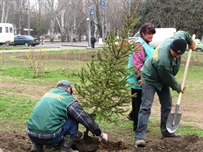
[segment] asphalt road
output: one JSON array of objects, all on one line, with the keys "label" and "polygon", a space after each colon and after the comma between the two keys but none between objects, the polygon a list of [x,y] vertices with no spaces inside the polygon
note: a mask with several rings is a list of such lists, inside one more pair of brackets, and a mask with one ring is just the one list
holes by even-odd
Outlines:
[{"label": "asphalt road", "polygon": [[[60,41],[54,42],[49,42],[45,41],[42,46],[42,44],[41,44],[36,47],[43,47],[41,46],[48,48],[50,47],[55,48],[53,47],[60,48],[67,48],[65,47],[72,48],[86,48],[84,49],[89,48],[91,47],[89,46],[87,41],[77,42],[58,42]],[[99,44],[97,41],[95,44],[95,48],[103,47],[101,46],[104,44]]]},{"label": "asphalt road", "polygon": [[[92,47],[88,46],[88,42],[87,41],[83,41],[81,42],[53,42],[54,43],[48,42],[44,42],[42,46],[42,44],[38,45],[37,44],[34,48],[33,46],[35,52],[38,52],[42,50],[43,48],[47,50],[45,51],[65,50],[63,49],[92,49],[90,48]],[[5,52],[3,53],[19,52],[24,52],[29,51],[29,48],[23,48],[25,49],[17,50],[0,50],[0,53]],[[95,45],[95,48],[100,48],[104,45],[102,44],[98,44],[98,41]]]}]

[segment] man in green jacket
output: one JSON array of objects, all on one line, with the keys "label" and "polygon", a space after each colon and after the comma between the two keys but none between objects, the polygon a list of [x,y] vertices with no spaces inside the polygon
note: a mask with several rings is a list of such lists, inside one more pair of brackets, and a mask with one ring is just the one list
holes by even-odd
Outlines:
[{"label": "man in green jacket", "polygon": [[108,140],[108,135],[102,132],[98,125],[83,109],[77,100],[73,97],[72,92],[72,87],[69,81],[65,80],[62,80],[57,83],[56,87],[45,93],[37,104],[33,111],[31,116],[28,121],[26,131],[30,139],[33,143],[31,150],[33,152],[43,152],[43,145],[54,145],[60,143],[60,147],[59,152],[77,152],[71,149],[73,142],[73,138],[77,135],[78,131],[78,123],[80,123],[90,130],[94,135],[99,136],[106,141]]},{"label": "man in green jacket", "polygon": [[185,51],[188,43],[190,49],[194,50],[195,44],[191,37],[187,32],[183,31],[179,31],[170,38],[166,39],[159,47],[155,49],[152,55],[146,60],[142,70],[142,101],[138,117],[138,121],[137,130],[135,134],[135,138],[136,140],[135,144],[139,147],[143,147],[146,145],[145,142],[147,127],[148,120],[150,116],[151,110],[155,92],[157,93],[161,106],[161,118],[160,127],[161,133],[163,138],[170,137],[176,137],[177,135],[173,133],[169,133],[166,129],[166,123],[168,116],[171,111],[172,105],[172,100],[170,92],[170,88],[171,88],[179,93],[184,91],[180,84],[176,81],[175,75],[178,73],[181,61],[181,56]]}]

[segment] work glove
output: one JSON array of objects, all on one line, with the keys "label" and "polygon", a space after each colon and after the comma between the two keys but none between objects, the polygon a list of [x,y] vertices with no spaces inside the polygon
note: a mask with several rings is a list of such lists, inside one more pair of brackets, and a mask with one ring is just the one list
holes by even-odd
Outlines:
[{"label": "work glove", "polygon": [[189,44],[189,49],[193,49],[191,50],[194,51],[196,44],[197,43],[193,41],[191,44],[190,46]]},{"label": "work glove", "polygon": [[185,90],[186,87],[183,87],[183,89],[176,92],[179,93],[177,94],[182,93],[183,94]]},{"label": "work glove", "polygon": [[107,142],[108,140],[108,135],[105,133],[101,133],[100,137],[105,141]]}]

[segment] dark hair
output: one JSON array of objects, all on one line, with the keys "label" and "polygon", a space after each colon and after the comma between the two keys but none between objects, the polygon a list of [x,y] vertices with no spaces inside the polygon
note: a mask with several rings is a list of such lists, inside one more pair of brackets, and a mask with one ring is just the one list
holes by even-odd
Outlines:
[{"label": "dark hair", "polygon": [[142,33],[146,33],[144,34],[149,33],[155,34],[156,33],[155,26],[151,23],[145,23],[141,26],[140,31],[140,35],[142,35]]}]

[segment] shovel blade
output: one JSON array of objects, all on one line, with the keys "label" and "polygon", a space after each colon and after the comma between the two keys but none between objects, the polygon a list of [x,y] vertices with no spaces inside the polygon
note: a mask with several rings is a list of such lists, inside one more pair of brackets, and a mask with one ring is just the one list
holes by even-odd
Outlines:
[{"label": "shovel blade", "polygon": [[173,133],[178,129],[180,122],[180,118],[181,120],[182,113],[170,113],[168,116],[168,118],[166,124],[166,129],[167,129],[169,133]]}]

